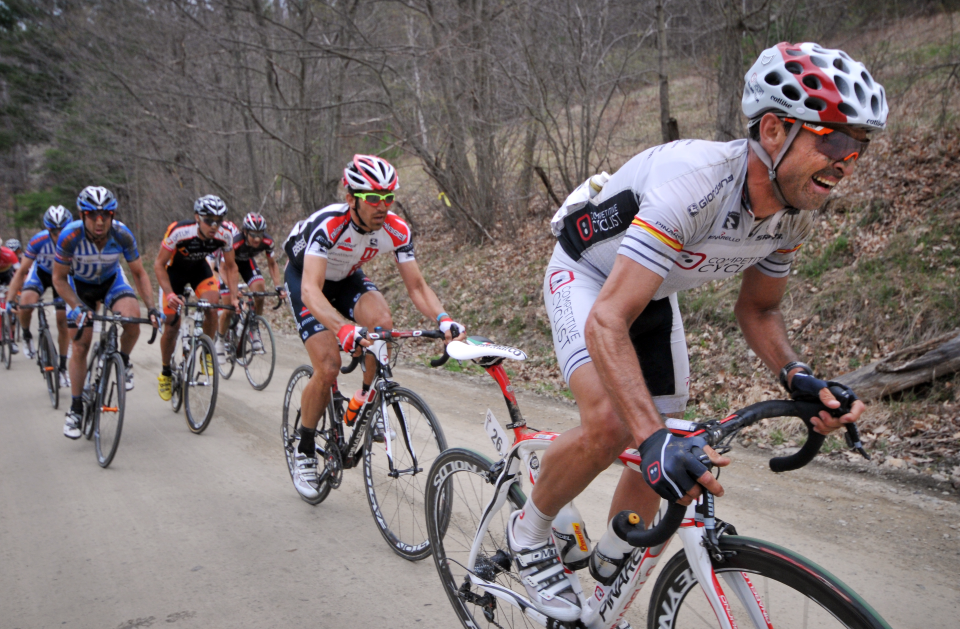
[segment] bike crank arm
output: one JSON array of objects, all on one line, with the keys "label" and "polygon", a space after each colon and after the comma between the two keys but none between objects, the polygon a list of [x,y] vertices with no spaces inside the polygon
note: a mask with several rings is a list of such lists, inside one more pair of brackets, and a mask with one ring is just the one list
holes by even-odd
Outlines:
[{"label": "bike crank arm", "polygon": [[419,473],[423,472],[423,468],[414,466],[403,470],[393,470],[388,472],[388,476],[396,479],[401,476],[410,475],[415,475]]}]

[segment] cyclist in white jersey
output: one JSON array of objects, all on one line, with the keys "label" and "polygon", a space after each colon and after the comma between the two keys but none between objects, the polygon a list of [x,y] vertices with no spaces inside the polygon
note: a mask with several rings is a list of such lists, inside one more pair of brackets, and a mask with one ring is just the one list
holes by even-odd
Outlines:
[{"label": "cyclist in white jersey", "polygon": [[[581,411],[581,426],[561,435],[543,457],[538,481],[524,508],[514,514],[509,531],[510,545],[531,598],[547,615],[568,622],[579,616],[579,602],[558,568],[562,559],[549,537],[554,516],[629,446],[640,449],[645,473],[624,470],[609,515],[631,508],[650,524],[662,497],[686,504],[700,494],[700,484],[718,496],[724,491],[704,465],[707,456],[718,467],[730,463],[707,446],[698,458],[689,440],[671,439],[661,414],[683,413],[688,397],[689,366],[676,292],[743,272],[735,313],[747,343],[792,394],[818,398],[832,409],[842,405],[808,367],[799,361],[789,342],[779,305],[796,252],[813,230],[816,214],[837,182],[850,175],[868,143],[868,132],[884,129],[887,111],[883,88],[872,80],[865,67],[842,52],[810,44],[780,44],[763,52],[746,77],[742,108],[749,121],[750,139],[723,143],[683,140],[649,149],[634,157],[612,176],[596,175],[570,195],[551,223],[558,242],[544,278],[544,295],[559,363]],[[852,403],[851,411],[838,419],[825,412],[811,419],[816,431],[826,434],[859,417],[865,407],[848,388],[843,391],[844,402]]]},{"label": "cyclist in white jersey", "polygon": [[[365,330],[378,326],[392,330],[393,324],[388,304],[372,281],[364,273],[360,266],[380,253],[393,252],[401,278],[414,305],[425,316],[437,322],[449,342],[452,338],[451,329],[459,329],[459,339],[465,336],[465,327],[453,321],[423,277],[415,259],[410,228],[402,219],[386,209],[393,202],[398,182],[396,171],[388,162],[375,156],[355,155],[344,171],[343,185],[347,189],[346,202],[325,207],[295,225],[283,245],[288,261],[284,274],[286,288],[299,333],[310,357],[315,372],[301,395],[302,415],[294,484],[301,495],[309,499],[317,497],[317,461],[315,453],[315,430],[341,366],[338,344],[347,352],[353,352],[358,345],[369,346]],[[371,354],[367,361],[360,395],[364,400],[375,375],[375,359]]]}]

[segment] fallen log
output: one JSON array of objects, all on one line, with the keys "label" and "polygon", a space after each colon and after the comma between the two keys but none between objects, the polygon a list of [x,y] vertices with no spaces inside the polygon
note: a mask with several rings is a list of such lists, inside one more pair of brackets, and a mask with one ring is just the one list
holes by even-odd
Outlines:
[{"label": "fallen log", "polygon": [[880,360],[838,377],[834,379],[850,387],[864,400],[874,400],[919,385],[960,370],[960,332],[956,330],[932,340],[900,350]]}]

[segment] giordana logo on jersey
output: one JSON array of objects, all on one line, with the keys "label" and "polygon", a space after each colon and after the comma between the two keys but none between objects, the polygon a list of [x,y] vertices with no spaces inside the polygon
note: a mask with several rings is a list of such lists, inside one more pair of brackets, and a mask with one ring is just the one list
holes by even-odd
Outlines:
[{"label": "giordana logo on jersey", "polygon": [[733,175],[730,175],[716,184],[714,188],[698,202],[687,207],[687,211],[691,216],[695,216],[711,202],[718,197],[719,193],[726,184],[733,182],[734,178]]},{"label": "giordana logo on jersey", "polygon": [[727,216],[723,224],[723,229],[736,229],[739,227],[741,216],[740,212],[736,210],[732,210]]}]

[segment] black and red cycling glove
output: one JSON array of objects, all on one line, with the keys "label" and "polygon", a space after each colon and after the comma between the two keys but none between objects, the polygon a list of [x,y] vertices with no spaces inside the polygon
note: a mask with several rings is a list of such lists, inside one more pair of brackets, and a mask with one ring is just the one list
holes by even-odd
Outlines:
[{"label": "black and red cycling glove", "polygon": [[657,431],[647,438],[638,448],[641,458],[642,473],[647,483],[662,497],[672,502],[679,500],[696,484],[699,477],[708,470],[709,458],[702,449],[709,444],[701,437],[690,437],[684,438],[673,435],[665,428]]}]

